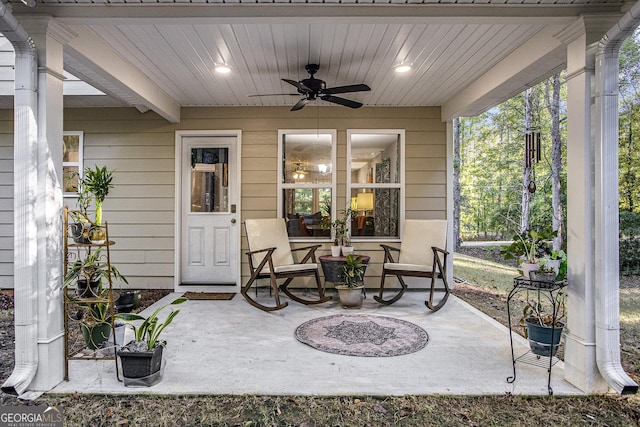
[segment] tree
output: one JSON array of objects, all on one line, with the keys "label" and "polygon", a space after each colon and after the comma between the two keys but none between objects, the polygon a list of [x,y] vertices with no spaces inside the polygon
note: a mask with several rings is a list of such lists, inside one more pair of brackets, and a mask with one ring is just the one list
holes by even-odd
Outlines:
[{"label": "tree", "polygon": [[453,142],[454,148],[453,171],[453,195],[454,211],[453,226],[454,250],[458,251],[460,242],[460,203],[461,199],[460,194],[460,169],[461,165],[460,154],[460,120],[456,117],[453,121]]},{"label": "tree", "polygon": [[553,215],[552,220],[552,229],[555,233],[553,244],[553,250],[557,251],[561,249],[564,241],[563,233],[564,227],[564,207],[562,201],[562,184],[561,180],[562,164],[562,144],[560,128],[560,74],[558,73],[545,82],[545,98],[548,112],[551,117],[551,137],[552,143],[551,154],[552,202]]}]

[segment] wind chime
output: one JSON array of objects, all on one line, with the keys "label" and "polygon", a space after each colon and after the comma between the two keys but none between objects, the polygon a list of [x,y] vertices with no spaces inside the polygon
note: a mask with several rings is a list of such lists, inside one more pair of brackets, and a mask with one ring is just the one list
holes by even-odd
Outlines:
[{"label": "wind chime", "polygon": [[541,158],[541,136],[540,132],[527,131],[525,135],[525,149],[524,153],[525,169],[531,169],[533,174],[533,179],[531,179],[528,185],[528,191],[533,194],[537,188],[535,181],[535,170],[533,167],[533,162],[538,163]]}]

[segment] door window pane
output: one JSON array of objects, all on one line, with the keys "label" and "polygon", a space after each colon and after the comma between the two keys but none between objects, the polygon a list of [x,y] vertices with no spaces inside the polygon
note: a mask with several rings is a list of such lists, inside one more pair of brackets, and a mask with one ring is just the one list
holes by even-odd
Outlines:
[{"label": "door window pane", "polygon": [[190,196],[191,204],[191,212],[228,212],[228,148],[193,148],[191,151],[191,192]]}]

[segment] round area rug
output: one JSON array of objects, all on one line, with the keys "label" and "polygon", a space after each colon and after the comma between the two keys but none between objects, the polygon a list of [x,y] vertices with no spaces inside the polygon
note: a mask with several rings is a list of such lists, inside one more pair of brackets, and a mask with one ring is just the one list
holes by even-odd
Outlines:
[{"label": "round area rug", "polygon": [[310,320],[302,324],[296,328],[295,335],[299,341],[319,350],[331,353],[344,355],[370,357],[381,357],[394,356],[412,353],[424,348],[427,344],[429,339],[427,332],[419,326],[406,321],[389,317],[364,314],[350,315],[338,314]]}]

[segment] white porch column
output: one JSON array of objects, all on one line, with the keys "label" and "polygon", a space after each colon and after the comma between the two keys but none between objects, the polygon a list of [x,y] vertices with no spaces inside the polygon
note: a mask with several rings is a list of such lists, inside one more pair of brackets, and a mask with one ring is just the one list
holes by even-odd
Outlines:
[{"label": "white porch column", "polygon": [[64,353],[62,291],[62,210],[63,204],[62,189],[63,117],[63,45],[73,36],[49,17],[22,18],[22,24],[35,41],[38,57],[38,118],[37,165],[23,165],[28,168],[35,168],[37,175],[35,216],[38,236],[36,262],[33,266],[37,278],[38,348],[38,368],[35,378],[29,387],[29,391],[48,391],[63,380],[64,374]]},{"label": "white porch column", "polygon": [[598,40],[603,31],[589,37],[586,23],[582,20],[559,36],[567,43],[567,211],[568,291],[567,307],[568,311],[565,356],[565,379],[582,390],[591,393],[607,392],[608,387],[598,370],[596,362],[595,323],[595,282],[594,277],[595,257],[594,172],[594,150],[592,142],[592,110],[594,101],[592,91],[595,69],[595,47],[589,44]]}]

